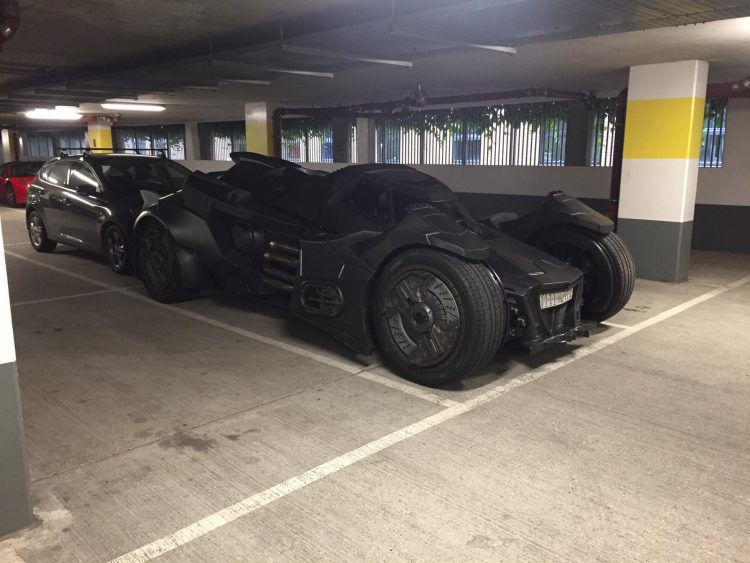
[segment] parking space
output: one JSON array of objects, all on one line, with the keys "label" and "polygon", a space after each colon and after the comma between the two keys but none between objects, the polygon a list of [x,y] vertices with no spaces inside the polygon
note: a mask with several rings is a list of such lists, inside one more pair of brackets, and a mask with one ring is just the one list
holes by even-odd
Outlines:
[{"label": "parking space", "polygon": [[749,532],[739,524],[747,510],[749,441],[733,429],[748,427],[748,375],[735,367],[750,364],[750,350],[736,346],[736,329],[750,319],[750,268],[718,254],[697,254],[696,264],[709,263],[712,274],[678,286],[639,282],[629,308],[588,338],[529,357],[511,349],[502,351],[487,371],[455,388],[431,390],[408,383],[378,364],[378,357],[356,358],[323,335],[290,319],[279,301],[235,298],[214,293],[174,307],[150,302],[133,278],[113,275],[98,259],[61,248],[53,254],[38,254],[24,244],[23,214],[3,210],[2,215],[33,494],[40,525],[1,544],[0,557],[22,557],[24,561],[146,561],[158,555],[165,561],[254,559],[581,560],[612,549],[644,560],[741,559],[750,545]]}]

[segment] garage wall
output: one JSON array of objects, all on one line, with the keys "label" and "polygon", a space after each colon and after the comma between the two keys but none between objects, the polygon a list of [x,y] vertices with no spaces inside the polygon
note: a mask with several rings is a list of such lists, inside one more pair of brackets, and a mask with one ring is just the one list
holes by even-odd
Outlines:
[{"label": "garage wall", "polygon": [[[580,198],[599,211],[606,210],[610,187],[611,169],[590,167],[465,166],[444,165],[417,165],[416,168],[436,177],[456,191],[469,210],[476,215],[488,215],[488,210],[505,208],[523,212],[536,206],[549,191],[558,189]],[[750,149],[750,98],[736,98],[729,101],[724,167],[716,169],[701,169],[699,173],[693,235],[693,248],[699,249],[750,253]],[[228,169],[232,162],[192,160],[183,162],[188,168],[207,172]],[[308,164],[312,168],[331,171],[343,166],[339,164]]]}]

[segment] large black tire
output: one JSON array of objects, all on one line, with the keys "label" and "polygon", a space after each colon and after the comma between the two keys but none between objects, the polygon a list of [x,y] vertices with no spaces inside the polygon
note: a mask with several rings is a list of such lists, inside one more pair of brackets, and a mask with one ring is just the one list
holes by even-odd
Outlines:
[{"label": "large black tire", "polygon": [[138,270],[145,288],[151,297],[157,301],[164,303],[172,303],[190,299],[198,295],[198,290],[184,288],[175,242],[167,230],[155,223],[150,223],[138,236],[137,250]]},{"label": "large black tire", "polygon": [[51,252],[56,248],[57,243],[48,238],[46,227],[40,215],[36,211],[32,211],[27,214],[27,230],[32,247],[38,252]]},{"label": "large black tire", "polygon": [[605,321],[615,315],[626,305],[632,294],[635,282],[635,265],[631,253],[620,237],[616,233],[602,234],[573,227],[558,227],[541,232],[532,239],[532,244],[542,249],[546,252],[581,269],[584,275],[583,305],[581,310],[582,318],[599,322]]},{"label": "large black tire", "polygon": [[441,386],[454,382],[478,372],[489,364],[502,344],[506,333],[507,317],[503,289],[486,265],[467,261],[446,253],[428,248],[406,250],[387,263],[376,282],[372,320],[377,342],[386,362],[395,372],[412,381],[429,386]]},{"label": "large black tire", "polygon": [[111,225],[106,228],[103,237],[103,246],[106,259],[111,268],[115,273],[122,274],[126,274],[130,272],[131,268],[131,255],[129,243],[127,237],[122,229],[115,225]]}]

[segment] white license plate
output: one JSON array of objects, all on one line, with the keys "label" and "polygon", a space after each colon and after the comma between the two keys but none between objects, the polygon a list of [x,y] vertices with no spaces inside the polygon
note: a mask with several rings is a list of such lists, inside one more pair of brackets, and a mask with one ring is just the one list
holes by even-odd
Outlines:
[{"label": "white license plate", "polygon": [[559,291],[543,293],[539,296],[540,306],[542,310],[559,306],[569,301],[573,298],[574,288],[570,288],[568,289]]}]

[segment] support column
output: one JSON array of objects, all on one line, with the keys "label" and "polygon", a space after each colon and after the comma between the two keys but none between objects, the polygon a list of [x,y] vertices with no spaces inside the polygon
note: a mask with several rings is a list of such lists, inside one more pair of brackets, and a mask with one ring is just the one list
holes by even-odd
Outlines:
[{"label": "support column", "polygon": [[375,120],[371,118],[357,118],[357,163],[361,164],[372,163],[376,162],[375,129]]},{"label": "support column", "polygon": [[334,163],[349,163],[351,159],[351,119],[346,117],[332,117],[332,143],[333,141],[332,154]]},{"label": "support column", "polygon": [[[34,519],[29,494],[29,485],[24,446],[24,437],[13,331],[8,291],[8,285],[4,253],[0,252],[0,328],[4,336],[0,344],[0,537],[30,525]],[[2,233],[0,228],[0,248],[3,248]]]},{"label": "support column", "polygon": [[200,149],[200,140],[197,122],[185,122],[185,160],[200,160],[201,156]]},{"label": "support column", "polygon": [[567,122],[565,140],[565,166],[586,166],[588,162],[588,154],[590,125],[592,111],[587,111],[582,102],[570,102],[567,114]]},{"label": "support column", "polygon": [[274,156],[273,129],[272,119],[275,106],[266,102],[253,102],[245,104],[246,141],[247,151],[254,152],[270,156]]},{"label": "support column", "polygon": [[88,144],[93,152],[112,152],[113,146],[113,140],[111,127],[112,123],[112,119],[107,116],[96,116],[88,123]]},{"label": "support column", "polygon": [[633,252],[638,277],[663,281],[682,281],[687,278],[691,244],[708,67],[705,61],[686,61],[632,67],[630,71],[619,208],[618,232]]},{"label": "support column", "polygon": [[0,141],[2,148],[1,160],[0,164],[13,161],[13,158],[11,146],[11,134],[9,129],[2,129],[0,132]]}]

